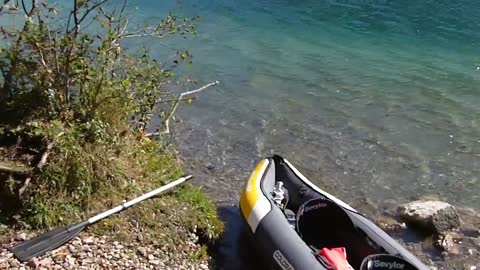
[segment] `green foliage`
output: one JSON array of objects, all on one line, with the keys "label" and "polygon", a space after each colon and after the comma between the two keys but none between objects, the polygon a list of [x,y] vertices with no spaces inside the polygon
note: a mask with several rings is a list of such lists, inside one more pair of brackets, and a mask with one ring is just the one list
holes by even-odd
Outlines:
[{"label": "green foliage", "polygon": [[[148,36],[161,38],[171,35],[196,34],[192,19],[180,19],[172,13],[155,25],[138,30],[129,30],[123,7],[110,10],[101,5],[101,1],[77,1],[72,11],[60,12],[56,6],[38,5],[34,0],[32,10],[24,10],[26,19],[22,27],[13,29],[0,28],[0,33],[4,41],[0,50],[0,157],[3,153],[13,161],[33,168],[29,186],[25,186],[26,179],[0,172],[0,210],[16,216],[19,224],[35,228],[39,228],[77,221],[110,205],[117,204],[129,195],[142,193],[182,175],[174,152],[160,147],[160,143],[152,141],[142,134],[158,104],[172,99],[171,94],[164,88],[174,76],[174,71],[144,51],[137,57],[130,55],[128,50],[122,47],[124,39]],[[191,226],[198,225],[210,238],[217,237],[222,227],[216,216],[214,204],[198,189],[190,187],[177,192],[170,202],[173,207],[182,208],[181,203],[187,203],[193,211],[183,214],[181,220]],[[177,53],[174,65],[191,62],[191,54],[187,51]],[[150,215],[159,209],[150,203],[140,210],[145,215]],[[81,26],[95,24],[95,32],[85,32]],[[41,158],[47,153],[48,162],[39,166]],[[59,13],[68,14],[66,22],[58,22],[63,18]],[[6,202],[12,198],[16,199],[10,203]],[[115,226],[104,226],[113,230]],[[160,117],[167,114],[160,111]],[[66,24],[66,29],[58,26]]]},{"label": "green foliage", "polygon": [[218,218],[215,206],[208,196],[199,188],[189,185],[177,192],[178,197],[180,202],[185,203],[196,213],[195,217],[203,220],[207,222],[201,222],[201,220],[193,220],[193,224],[203,224],[204,226],[200,227],[201,234],[208,239],[216,239],[223,230],[223,224],[218,219]]},{"label": "green foliage", "polygon": [[[127,22],[122,10],[109,12],[100,7],[93,8],[99,1],[77,1],[76,9],[71,12],[67,25],[67,29],[58,28],[53,21],[60,18],[55,8],[47,6],[38,6],[29,13],[22,29],[1,29],[7,46],[1,49],[0,58],[0,68],[3,83],[0,88],[1,108],[4,123],[15,119],[16,124],[34,119],[50,120],[57,119],[66,123],[100,121],[114,128],[123,128],[128,124],[143,129],[151,118],[152,110],[157,102],[168,96],[167,91],[163,88],[175,74],[169,69],[164,67],[160,61],[151,58],[147,52],[140,57],[131,57],[121,45],[124,39],[146,36],[163,37],[176,34],[184,35],[188,33],[195,33],[191,19],[185,19],[179,23],[177,17],[170,14],[157,25],[149,26],[142,30],[129,32]],[[81,25],[85,24],[90,13],[94,24],[99,26],[95,33],[81,32]],[[177,61],[190,61],[191,56],[187,51],[178,55]],[[134,117],[133,121],[128,122],[129,117]]]}]

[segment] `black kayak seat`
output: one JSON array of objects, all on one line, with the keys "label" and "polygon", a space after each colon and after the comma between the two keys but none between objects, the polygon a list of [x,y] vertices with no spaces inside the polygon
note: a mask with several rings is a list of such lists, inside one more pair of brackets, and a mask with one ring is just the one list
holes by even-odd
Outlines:
[{"label": "black kayak seat", "polygon": [[312,199],[306,202],[299,207],[296,218],[297,224],[296,228],[298,233],[307,245],[319,250],[323,248],[330,248],[345,247],[348,261],[354,269],[359,269],[364,258],[370,255],[378,253],[376,249],[369,245],[365,235],[362,235],[357,229],[348,215],[343,208],[331,200],[323,198]]},{"label": "black kayak seat", "polygon": [[360,270],[419,270],[410,263],[404,259],[400,257],[387,254],[377,254],[366,257],[362,263]]}]

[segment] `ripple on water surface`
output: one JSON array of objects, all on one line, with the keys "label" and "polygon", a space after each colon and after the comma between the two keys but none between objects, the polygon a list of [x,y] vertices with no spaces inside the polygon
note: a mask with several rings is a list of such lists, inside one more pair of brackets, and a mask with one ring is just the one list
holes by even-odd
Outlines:
[{"label": "ripple on water surface", "polygon": [[237,201],[242,183],[258,159],[273,152],[282,154],[300,167],[313,181],[352,203],[361,205],[366,196],[377,209],[387,197],[403,201],[426,194],[434,194],[454,204],[480,208],[479,184],[480,164],[480,72],[480,24],[477,20],[480,4],[472,1],[362,1],[358,0],[302,1],[275,0],[243,1],[184,0],[177,6],[164,7],[156,1],[143,1],[136,11],[138,21],[149,20],[173,7],[180,13],[200,16],[199,35],[179,45],[178,40],[165,43],[160,47],[156,41],[144,42],[156,55],[167,55],[165,48],[186,47],[194,54],[194,64],[180,73],[206,83],[218,79],[222,85],[202,93],[193,106],[183,107],[180,113],[184,121],[180,128],[180,149],[190,169],[197,173],[199,181],[222,200]]}]

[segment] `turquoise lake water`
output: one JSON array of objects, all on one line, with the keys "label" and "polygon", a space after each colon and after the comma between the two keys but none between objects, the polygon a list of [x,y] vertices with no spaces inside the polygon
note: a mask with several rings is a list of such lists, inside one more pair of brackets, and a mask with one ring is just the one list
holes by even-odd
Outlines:
[{"label": "turquoise lake water", "polygon": [[389,207],[394,204],[425,195],[441,198],[457,205],[480,208],[480,15],[480,1],[357,1],[221,0],[186,0],[178,2],[136,1],[130,7],[138,22],[154,22],[157,17],[172,9],[179,14],[200,17],[197,26],[199,34],[184,41],[142,41],[155,54],[164,55],[173,47],[187,48],[194,56],[194,64],[183,71],[182,75],[193,77],[200,85],[219,79],[221,85],[201,93],[192,106],[184,106],[180,112],[183,122],[176,130],[180,135],[180,149],[186,163],[199,177],[198,181],[222,200],[236,200],[244,180],[260,157],[280,152],[315,182],[355,205],[365,208]]},{"label": "turquoise lake water", "polygon": [[[140,39],[128,41],[127,46],[134,50],[143,46],[160,59],[173,59],[176,49],[188,49],[193,55],[193,65],[188,65],[179,70],[179,79],[193,78],[200,86],[218,79],[222,84],[200,93],[192,105],[181,106],[179,115],[183,122],[174,126],[180,152],[187,172],[194,174],[196,183],[215,196],[227,230],[218,248],[219,269],[250,269],[258,263],[241,235],[241,218],[236,207],[243,183],[259,160],[274,153],[282,154],[320,187],[333,193],[362,212],[372,215],[394,214],[398,204],[421,197],[437,198],[462,207],[480,208],[480,1],[427,0],[423,1],[352,0],[302,1],[280,0],[190,0],[174,1],[132,0],[128,7],[131,27],[156,22],[171,10],[180,15],[199,16],[197,23],[198,35],[184,39]],[[0,23],[5,24],[16,22],[2,17]],[[178,92],[180,87],[171,85]]]}]

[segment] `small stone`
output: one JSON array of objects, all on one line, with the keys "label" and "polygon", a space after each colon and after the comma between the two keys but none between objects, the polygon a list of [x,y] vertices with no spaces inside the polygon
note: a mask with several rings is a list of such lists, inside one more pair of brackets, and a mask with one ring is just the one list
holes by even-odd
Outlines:
[{"label": "small stone", "polygon": [[149,259],[147,260],[154,260],[155,258],[156,257],[151,254],[149,254],[147,258]]},{"label": "small stone", "polygon": [[215,170],[215,165],[214,164],[209,162],[210,163],[208,163],[205,165],[207,169],[211,171]]},{"label": "small stone", "polygon": [[161,261],[159,260],[149,260],[149,263],[152,265],[159,265]]},{"label": "small stone", "polygon": [[5,254],[1,254],[2,257],[6,259],[9,259],[13,257],[13,254],[9,252]]},{"label": "small stone", "polygon": [[52,251],[52,257],[54,257],[66,254],[68,248],[66,247],[68,246],[63,246],[61,247],[60,247]]},{"label": "small stone", "polygon": [[8,269],[10,268],[10,264],[6,261],[0,261],[0,269]]},{"label": "small stone", "polygon": [[204,264],[200,264],[199,267],[199,268],[204,270],[208,270],[210,268],[208,266]]},{"label": "small stone", "polygon": [[92,238],[94,237],[88,237],[86,238],[85,238],[82,240],[83,244],[90,245],[94,243],[96,241]]},{"label": "small stone", "polygon": [[48,268],[52,265],[53,262],[51,258],[49,257],[47,257],[43,259],[39,262],[40,266]]},{"label": "small stone", "polygon": [[71,242],[71,245],[76,246],[81,246],[82,242],[81,240],[75,240]]},{"label": "small stone", "polygon": [[27,234],[23,232],[18,234],[17,234],[15,238],[15,240],[19,241],[23,241],[27,240]]},{"label": "small stone", "polygon": [[19,266],[19,262],[17,260],[13,259],[14,260],[10,260],[9,263],[10,268],[18,267]]},{"label": "small stone", "polygon": [[74,253],[76,251],[76,247],[72,245],[70,245],[68,246],[68,250],[70,253]]},{"label": "small stone", "polygon": [[70,255],[67,255],[65,259],[65,262],[69,264],[71,266],[73,266],[75,263],[76,259]]},{"label": "small stone", "polygon": [[145,257],[147,257],[147,249],[144,247],[138,247],[137,249],[137,253],[142,256]]},{"label": "small stone", "polygon": [[32,268],[36,269],[37,268],[40,266],[40,263],[38,259],[34,257],[35,258],[33,258],[26,264]]}]

